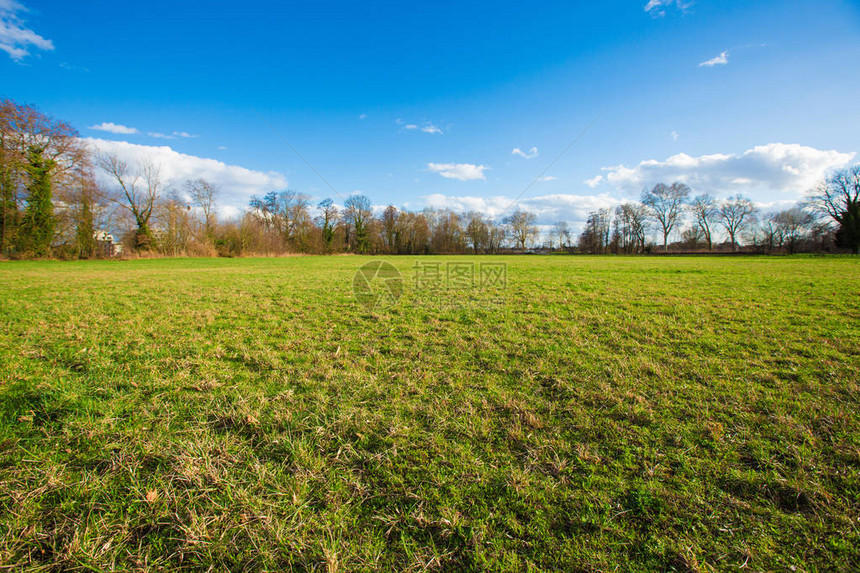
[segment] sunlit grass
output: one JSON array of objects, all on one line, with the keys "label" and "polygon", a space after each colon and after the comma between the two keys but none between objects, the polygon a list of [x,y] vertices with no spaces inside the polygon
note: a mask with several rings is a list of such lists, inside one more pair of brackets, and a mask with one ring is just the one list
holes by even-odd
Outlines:
[{"label": "sunlit grass", "polygon": [[[58,569],[407,570],[712,570],[852,569],[860,558],[860,387],[860,260],[853,258],[597,258],[565,257],[389,258],[405,277],[405,293],[394,308],[367,310],[352,297],[352,275],[367,259],[357,257],[10,263],[0,264],[0,565]],[[411,280],[414,263],[421,260],[508,262],[506,291],[469,291],[430,304]]]}]

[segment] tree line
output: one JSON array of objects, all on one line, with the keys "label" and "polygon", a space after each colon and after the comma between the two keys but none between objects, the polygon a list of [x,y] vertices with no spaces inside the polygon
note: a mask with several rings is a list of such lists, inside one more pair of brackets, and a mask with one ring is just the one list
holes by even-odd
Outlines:
[{"label": "tree line", "polygon": [[[832,174],[810,191],[802,202],[789,208],[762,214],[752,201],[740,194],[721,199],[705,193],[693,197],[690,187],[680,181],[669,185],[659,183],[643,191],[639,201],[623,203],[613,210],[606,208],[590,212],[584,230],[578,240],[578,251],[595,254],[608,253],[683,252],[722,251],[783,252],[791,254],[801,250],[811,252],[846,250],[857,254],[860,244],[860,164]],[[567,226],[562,223],[552,235],[561,247]],[[674,234],[680,238],[670,244],[669,239]],[[651,234],[657,239],[648,241]]]},{"label": "tree line", "polygon": [[535,214],[519,210],[497,222],[476,211],[463,215],[448,209],[426,209],[420,212],[405,211],[391,205],[379,212],[365,195],[352,195],[339,206],[330,198],[313,205],[309,196],[293,190],[274,191],[251,199],[244,213],[236,219],[219,220],[217,213],[220,190],[206,179],[187,180],[180,185],[167,186],[158,165],[148,160],[129,162],[114,154],[90,150],[72,127],[40,112],[37,108],[5,99],[0,102],[0,256],[28,258],[46,257],[83,258],[109,256],[121,249],[127,253],[199,256],[304,253],[390,253],[395,254],[472,253],[497,253],[515,244],[523,249],[538,236]]},{"label": "tree line", "polygon": [[[391,205],[379,210],[365,195],[351,195],[340,206],[331,198],[312,203],[311,196],[292,190],[274,191],[252,199],[240,218],[218,220],[219,187],[204,179],[187,180],[180,185],[167,186],[158,165],[150,161],[128,162],[116,155],[90,150],[70,125],[41,113],[37,108],[0,99],[0,256],[86,258],[114,255],[120,249],[127,253],[198,256],[302,253],[437,254],[521,252],[531,248],[584,253],[622,253],[753,248],[763,251],[842,248],[857,252],[860,241],[860,165],[838,172],[821,182],[802,205],[762,216],[750,200],[739,195],[721,201],[705,194],[691,198],[691,189],[683,183],[659,184],[642,192],[641,200],[590,213],[583,231],[575,241],[569,222],[558,221],[542,236],[534,213],[520,209],[496,220],[480,212],[458,213],[449,209],[403,210]],[[680,240],[670,243],[670,237],[680,234]]]}]

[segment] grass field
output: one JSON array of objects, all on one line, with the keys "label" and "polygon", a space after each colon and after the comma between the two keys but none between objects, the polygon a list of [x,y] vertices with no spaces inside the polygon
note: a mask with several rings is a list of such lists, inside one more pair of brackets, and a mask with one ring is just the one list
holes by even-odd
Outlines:
[{"label": "grass field", "polygon": [[[853,570],[860,562],[860,258],[643,258],[531,257],[388,258],[405,277],[405,292],[393,309],[366,309],[353,296],[353,275],[368,259],[357,257],[0,263],[0,569],[68,570],[162,569],[371,571],[400,570],[608,571]],[[506,262],[508,288],[468,289],[433,301],[412,282],[414,263]]]}]

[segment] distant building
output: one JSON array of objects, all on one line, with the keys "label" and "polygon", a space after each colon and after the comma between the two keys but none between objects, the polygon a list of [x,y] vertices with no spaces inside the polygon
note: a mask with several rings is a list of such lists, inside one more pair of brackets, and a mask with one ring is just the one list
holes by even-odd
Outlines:
[{"label": "distant building", "polygon": [[103,230],[98,230],[93,232],[93,237],[96,243],[96,247],[99,251],[100,255],[104,257],[113,257],[120,256],[124,250],[120,243],[115,242],[114,236],[107,231]]}]

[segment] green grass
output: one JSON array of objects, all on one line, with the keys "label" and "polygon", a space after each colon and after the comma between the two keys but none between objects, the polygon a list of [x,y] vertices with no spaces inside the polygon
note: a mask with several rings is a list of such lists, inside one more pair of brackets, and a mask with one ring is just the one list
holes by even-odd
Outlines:
[{"label": "green grass", "polygon": [[[367,259],[357,257],[0,263],[0,569],[91,570],[161,569],[374,571],[379,570],[641,570],[853,570],[860,564],[860,262],[854,258],[591,258],[585,257],[389,258],[407,277],[405,295],[393,309],[368,311],[352,297],[352,275]],[[462,298],[427,304],[408,279],[415,261],[507,261],[507,291],[470,291]]]}]

